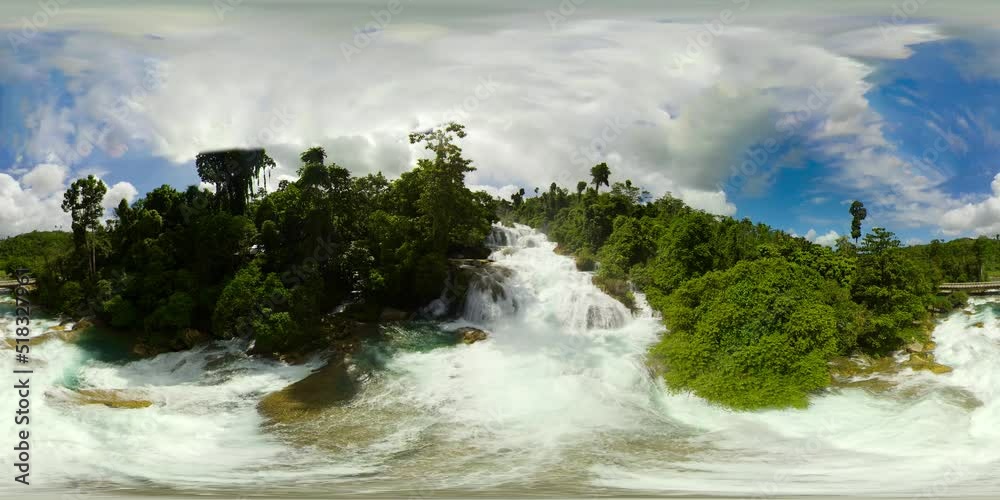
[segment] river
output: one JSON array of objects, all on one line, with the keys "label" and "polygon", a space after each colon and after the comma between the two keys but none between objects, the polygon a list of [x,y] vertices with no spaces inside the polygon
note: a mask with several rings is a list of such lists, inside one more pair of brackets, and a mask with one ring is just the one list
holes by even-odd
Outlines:
[{"label": "river", "polygon": [[[14,484],[9,450],[0,493],[177,495],[332,497],[348,495],[390,497],[557,495],[775,497],[813,495],[930,497],[1000,496],[1000,304],[981,299],[940,321],[934,333],[936,359],[955,370],[943,375],[905,370],[887,377],[893,386],[882,393],[855,388],[831,389],[814,397],[808,410],[731,412],[687,394],[671,394],[647,370],[643,355],[664,329],[639,296],[641,311],[634,315],[599,290],[541,234],[523,226],[496,229],[494,265],[512,270],[501,291],[472,289],[462,320],[441,324],[415,324],[388,329],[389,343],[368,347],[356,362],[363,374],[358,396],[294,422],[270,422],[256,408],[262,397],[301,379],[323,364],[318,358],[298,367],[247,356],[238,340],[142,360],[124,360],[96,342],[66,342],[54,336],[33,347],[31,414],[31,487]],[[10,450],[16,443],[13,351],[5,344],[0,356],[0,418],[0,447]],[[124,409],[74,402],[74,390],[117,389],[152,403],[144,408]],[[491,332],[490,339],[470,345],[441,343],[442,332],[468,324]],[[7,340],[14,337],[11,301],[0,302],[0,328]],[[56,325],[56,320],[36,314],[32,327],[36,336]]]}]

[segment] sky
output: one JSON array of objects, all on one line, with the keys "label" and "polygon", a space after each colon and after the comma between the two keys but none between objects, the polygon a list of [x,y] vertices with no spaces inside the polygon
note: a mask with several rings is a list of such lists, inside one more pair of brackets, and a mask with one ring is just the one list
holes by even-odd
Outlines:
[{"label": "sky", "polygon": [[857,198],[869,208],[865,227],[886,226],[907,243],[1000,233],[1000,6],[995,2],[927,0],[812,2],[745,0],[662,1],[556,0],[485,2],[451,0],[190,0],[135,2],[120,0],[7,0],[0,7],[0,237],[31,231],[69,228],[69,218],[60,208],[63,191],[74,179],[96,174],[108,186],[107,209],[166,183],[182,189],[199,181],[193,164],[197,152],[234,147],[265,147],[278,164],[272,179],[294,179],[300,152],[317,145],[325,148],[329,159],[359,175],[380,170],[391,178],[413,167],[424,152],[407,142],[408,133],[455,121],[465,124],[469,135],[460,143],[477,168],[467,179],[472,187],[505,196],[520,187],[575,186],[595,163],[608,162],[614,182],[630,179],[658,196],[669,193],[706,212],[760,221],[825,245],[851,230],[848,206]]}]

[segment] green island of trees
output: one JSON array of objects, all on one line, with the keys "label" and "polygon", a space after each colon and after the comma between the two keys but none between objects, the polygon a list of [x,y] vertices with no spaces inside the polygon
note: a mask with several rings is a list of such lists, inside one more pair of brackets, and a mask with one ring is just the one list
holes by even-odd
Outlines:
[{"label": "green island of trees", "polygon": [[967,281],[982,278],[995,268],[1000,241],[983,237],[904,248],[892,232],[876,227],[862,237],[861,223],[868,215],[861,201],[850,206],[852,233],[858,244],[843,236],[832,249],[751,221],[713,215],[691,208],[669,194],[655,200],[629,181],[610,183],[607,164],[593,167],[590,182],[580,181],[573,192],[554,184],[538,196],[525,199],[523,189],[499,205],[502,222],[519,222],[541,229],[558,243],[557,251],[575,256],[579,270],[595,270],[594,283],[629,307],[635,308],[634,288],[645,293],[652,308],[661,313],[668,331],[649,353],[653,365],[660,367],[669,388],[690,391],[712,402],[741,410],[807,406],[809,394],[832,383],[828,364],[834,357],[855,354],[886,355],[913,341],[928,340],[933,312],[944,312],[967,303],[963,292],[945,296],[934,293],[942,281]]},{"label": "green island of trees", "polygon": [[868,212],[859,201],[851,205],[852,231],[831,249],[757,223],[697,211],[669,194],[655,199],[630,181],[614,182],[608,164],[597,164],[571,191],[554,183],[530,198],[522,188],[505,200],[467,189],[464,176],[475,169],[456,142],[466,134],[461,124],[410,135],[410,143],[425,145],[430,155],[394,181],[377,174],[355,177],[316,147],[303,152],[297,181],[282,181],[269,193],[266,187],[274,161],[262,150],[234,150],[202,153],[195,159],[200,178],[216,187],[214,192],[191,186],[182,192],[164,184],[130,204],[122,200],[111,219],[101,222],[104,184],[92,177],[75,181],[66,194],[63,207],[73,218],[73,233],[35,232],[0,241],[0,271],[28,266],[38,276],[38,300],[52,309],[75,317],[92,316],[117,330],[175,339],[194,329],[215,338],[252,337],[258,354],[302,353],[326,347],[340,320],[375,321],[386,306],[413,312],[441,295],[448,281],[451,258],[485,258],[489,252],[484,243],[493,223],[523,223],[543,230],[582,270],[593,271],[595,284],[631,308],[636,308],[634,290],[642,290],[669,330],[649,352],[671,389],[690,391],[710,401],[738,409],[806,406],[810,394],[831,384],[828,364],[833,357],[857,353],[885,355],[911,341],[927,339],[932,314],[965,304],[965,294],[936,295],[936,285],[943,281],[967,281],[990,277],[1000,254],[1000,240],[981,238],[903,247],[891,232],[876,227],[862,237],[861,224]]}]

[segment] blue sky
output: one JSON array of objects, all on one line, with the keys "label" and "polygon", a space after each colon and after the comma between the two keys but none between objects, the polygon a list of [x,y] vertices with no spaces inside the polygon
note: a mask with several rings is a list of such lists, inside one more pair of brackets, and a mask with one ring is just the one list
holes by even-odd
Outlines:
[{"label": "blue sky", "polygon": [[[860,198],[870,208],[868,225],[888,226],[906,242],[1000,233],[1000,167],[997,163],[1000,81],[999,35],[994,27],[927,8],[918,16],[892,19],[890,8],[790,15],[787,9],[735,0],[696,5],[678,15],[651,4],[626,8],[598,0],[572,9],[515,3],[502,18],[441,0],[425,7],[404,3],[393,13],[381,2],[301,3],[301,9],[268,10],[269,2],[221,9],[211,3],[167,2],[147,10],[107,2],[54,14],[30,37],[21,21],[31,17],[31,5],[0,22],[0,104],[0,236],[68,224],[58,207],[62,189],[75,178],[95,173],[110,187],[109,207],[166,183],[181,187],[198,183],[192,160],[199,150],[263,145],[279,161],[276,178],[294,178],[297,153],[313,145],[324,145],[332,160],[361,174],[382,169],[390,178],[413,166],[421,151],[406,143],[407,132],[455,119],[468,125],[467,152],[479,168],[468,182],[498,195],[555,182],[572,187],[595,162],[608,161],[615,181],[630,178],[658,195],[668,192],[712,213],[752,218],[826,244],[849,230],[849,201]],[[750,158],[760,163],[734,182],[732,171]],[[275,31],[274,27],[294,24],[297,30]]]}]

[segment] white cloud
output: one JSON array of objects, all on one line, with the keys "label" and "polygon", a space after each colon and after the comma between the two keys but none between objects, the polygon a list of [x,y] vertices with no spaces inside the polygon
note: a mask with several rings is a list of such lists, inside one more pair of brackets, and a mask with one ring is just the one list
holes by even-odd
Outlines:
[{"label": "white cloud", "polygon": [[970,202],[946,211],[940,216],[939,223],[944,233],[950,235],[954,235],[971,232],[980,235],[991,235],[1000,234],[1000,174],[996,174],[991,184],[992,194],[975,202]]},{"label": "white cloud", "polygon": [[123,199],[130,203],[135,200],[138,194],[137,190],[130,182],[119,182],[108,188],[102,203],[103,207],[108,210],[116,208]]},{"label": "white cloud", "polygon": [[510,200],[510,196],[519,191],[520,187],[513,185],[508,185],[497,187],[486,185],[468,185],[469,189],[473,191],[484,191],[492,196]]},{"label": "white cloud", "polygon": [[[429,20],[405,9],[373,43],[347,61],[337,47],[354,36],[353,25],[366,22],[327,5],[323,15],[284,17],[298,28],[279,37],[245,35],[272,29],[278,12],[258,10],[246,4],[220,24],[213,22],[211,9],[162,15],[162,27],[132,11],[88,18],[112,24],[116,30],[164,33],[165,41],[100,34],[92,30],[68,34],[66,43],[34,70],[18,69],[21,78],[43,78],[51,67],[65,70],[77,95],[69,108],[52,95],[26,116],[31,135],[23,148],[28,162],[44,162],[49,151],[84,146],[75,136],[90,131],[106,130],[95,146],[111,152],[132,144],[178,162],[189,162],[201,149],[264,145],[280,165],[271,180],[293,179],[301,151],[316,144],[325,147],[331,160],[359,174],[380,170],[392,177],[411,167],[422,151],[406,141],[407,134],[454,118],[467,125],[470,136],[461,143],[477,168],[468,181],[486,190],[509,192],[509,186],[544,187],[553,181],[570,188],[587,177],[594,162],[609,161],[613,180],[629,178],[658,195],[669,191],[695,207],[719,214],[735,214],[734,189],[765,191],[780,172],[754,168],[761,151],[750,146],[767,140],[785,141],[788,126],[803,146],[828,157],[831,183],[872,201],[872,219],[884,216],[908,225],[935,224],[928,214],[957,208],[962,204],[939,189],[950,174],[900,157],[883,133],[884,119],[869,107],[867,96],[878,59],[907,57],[913,44],[940,39],[948,33],[928,24],[900,24],[888,33],[873,26],[870,19],[805,21],[734,25],[713,36],[698,56],[683,59],[693,34],[704,30],[703,18],[661,24],[617,14],[618,22],[586,18],[611,9],[580,10],[556,34],[537,10],[500,25],[483,15],[479,23]],[[150,86],[146,54],[166,62]],[[766,160],[780,168],[797,167],[796,158],[771,155]],[[130,96],[124,114],[111,113],[121,95]],[[753,171],[729,183],[744,164]],[[756,19],[768,18],[755,6]],[[101,130],[102,119],[114,126]]]},{"label": "white cloud", "polygon": [[882,23],[882,24],[839,33],[827,39],[826,45],[838,52],[850,56],[890,59],[904,59],[913,54],[909,46],[943,39],[945,37],[936,26],[924,24],[900,24]]},{"label": "white cloud", "polygon": [[[71,109],[49,102],[32,119],[34,137],[27,151],[37,156],[61,141],[71,148],[74,133],[91,129],[114,108],[118,96],[143,83],[143,53],[164,46],[163,84],[130,103],[125,117],[111,116],[112,132],[96,146],[109,150],[116,140],[142,144],[173,161],[188,162],[202,149],[265,144],[280,166],[275,178],[294,175],[298,153],[312,145],[324,145],[332,160],[361,174],[381,169],[391,177],[412,166],[421,149],[407,143],[407,133],[455,119],[467,125],[470,136],[462,144],[478,168],[469,183],[497,187],[515,183],[528,189],[555,181],[567,186],[588,178],[589,166],[607,160],[616,180],[630,178],[656,195],[671,191],[693,205],[720,214],[736,213],[728,193],[720,191],[735,168],[752,156],[750,145],[770,139],[784,139],[775,126],[791,118],[804,136],[848,138],[859,144],[883,144],[877,116],[867,108],[865,78],[872,69],[794,32],[732,25],[698,56],[679,61],[699,24],[588,20],[581,15],[555,37],[547,23],[527,22],[503,31],[423,27],[421,33],[448,33],[414,40],[403,22],[347,62],[337,50],[318,52],[305,49],[339,41],[336,31],[303,29],[278,37],[248,37],[227,29],[190,36],[177,36],[157,46],[87,33],[70,36],[63,51],[49,62],[70,72],[82,90]],[[748,184],[767,187],[771,173],[754,172]],[[817,88],[826,101],[820,109],[808,110]],[[260,20],[247,11],[243,31]],[[289,54],[313,54],[289,66]]]},{"label": "white cloud", "polygon": [[36,230],[52,230],[57,228],[68,229],[69,225],[69,217],[61,210],[62,192],[56,192],[41,194],[25,189],[19,182],[9,175],[0,173],[0,236],[8,236]]},{"label": "white cloud", "polygon": [[41,196],[47,195],[57,191],[62,191],[65,187],[64,183],[69,170],[64,166],[53,164],[44,163],[38,165],[33,169],[21,178],[21,183],[25,188],[29,189],[35,194]]}]

